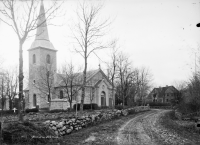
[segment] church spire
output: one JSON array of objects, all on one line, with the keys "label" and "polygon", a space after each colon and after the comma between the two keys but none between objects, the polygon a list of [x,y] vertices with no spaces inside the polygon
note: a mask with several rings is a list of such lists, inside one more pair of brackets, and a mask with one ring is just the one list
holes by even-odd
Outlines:
[{"label": "church spire", "polygon": [[41,0],[40,10],[38,20],[37,27],[37,31],[36,35],[35,40],[45,40],[49,41],[49,37],[48,32],[46,21],[45,12],[43,1],[44,0]]},{"label": "church spire", "polygon": [[52,43],[50,42],[49,37],[47,25],[45,14],[44,3],[43,5],[43,0],[41,0],[40,10],[38,18],[37,27],[36,36],[34,41],[31,46],[32,47],[28,50],[31,50],[37,48],[44,48],[49,49],[55,51],[56,51]]}]

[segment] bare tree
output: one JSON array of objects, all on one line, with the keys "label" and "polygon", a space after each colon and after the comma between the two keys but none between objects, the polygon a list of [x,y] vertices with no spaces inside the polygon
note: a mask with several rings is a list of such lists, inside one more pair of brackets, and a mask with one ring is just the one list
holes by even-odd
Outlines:
[{"label": "bare tree", "polygon": [[114,89],[116,77],[117,69],[117,59],[119,54],[118,53],[117,40],[113,40],[111,44],[112,51],[111,54],[110,58],[111,58],[110,62],[108,63],[107,64],[108,77],[111,82],[112,88],[112,106],[113,108],[115,104],[114,99]]},{"label": "bare tree", "polygon": [[102,8],[102,6],[101,5],[95,6],[91,4],[86,4],[86,2],[83,2],[85,3],[79,5],[79,8],[77,12],[78,22],[78,23],[75,30],[73,30],[73,35],[77,45],[75,46],[74,47],[75,51],[81,55],[83,57],[84,61],[83,81],[82,93],[81,98],[81,103],[80,110],[83,111],[83,107],[85,95],[86,80],[86,76],[88,63],[88,57],[89,57],[91,53],[95,53],[95,51],[100,50],[106,48],[106,47],[105,43],[104,45],[102,39],[105,34],[105,29],[108,25],[108,20],[102,21],[101,20],[99,16],[100,16],[100,12]]},{"label": "bare tree", "polygon": [[131,62],[127,56],[125,54],[121,53],[120,53],[117,58],[116,77],[117,92],[117,96],[120,101],[117,103],[122,102],[123,104],[123,106],[129,104],[127,103],[128,101],[130,105],[131,104],[136,101],[136,96],[144,105],[145,97],[147,96],[148,92],[151,87],[152,76],[148,69],[145,68],[145,67],[138,69],[140,68],[135,68],[133,67]]},{"label": "bare tree", "polygon": [[151,85],[152,80],[152,76],[150,72],[147,68],[143,67],[137,70],[139,70],[139,73],[136,74],[139,76],[136,76],[140,79],[136,82],[139,82],[137,83],[138,89],[138,96],[144,106],[145,100],[145,98],[148,94],[152,86]]},{"label": "bare tree", "polygon": [[185,81],[174,81],[173,84],[176,89],[180,91],[186,89],[187,88],[187,84],[189,84]]},{"label": "bare tree", "polygon": [[12,110],[13,108],[13,102],[14,98],[17,94],[18,83],[17,68],[16,66],[16,68],[10,71],[6,71],[6,94],[8,96],[9,100],[9,109]]},{"label": "bare tree", "polygon": [[200,89],[199,91],[200,85],[200,80],[196,73],[194,73],[191,79],[187,82],[187,86],[184,90],[183,92],[182,90],[183,96],[181,98],[177,98],[179,99],[178,101],[178,105],[177,107],[182,111],[180,112],[188,113],[192,113],[200,111]]},{"label": "bare tree", "polygon": [[54,76],[56,72],[55,72],[53,64],[53,59],[51,59],[50,64],[46,63],[42,66],[38,67],[37,70],[38,78],[32,83],[34,83],[34,87],[39,90],[42,94],[40,98],[47,102],[50,102],[52,97],[52,95],[56,95],[54,88]]},{"label": "bare tree", "polygon": [[133,77],[131,76],[135,73],[132,71],[131,62],[130,63],[129,58],[122,53],[121,52],[117,59],[117,77],[118,81],[117,82],[119,87],[120,93],[120,95],[122,98],[123,107],[125,104],[125,100],[127,96],[128,96],[130,92],[130,88],[131,82]]},{"label": "bare tree", "polygon": [[77,93],[81,88],[82,85],[81,82],[79,82],[77,78],[79,75],[79,73],[75,73],[75,68],[73,64],[71,62],[70,64],[64,65],[62,68],[61,73],[63,74],[59,74],[60,79],[61,77],[61,82],[63,82],[59,84],[59,87],[63,88],[64,91],[67,96],[67,99],[70,104],[70,109],[72,109],[72,101],[76,99],[75,98],[77,94]]},{"label": "bare tree", "polygon": [[[23,120],[22,114],[20,110],[21,110],[21,102],[23,95],[23,77],[24,79],[23,72],[23,45],[26,40],[30,37],[30,32],[41,26],[48,20],[48,21],[54,18],[55,17],[55,13],[61,5],[61,2],[60,4],[55,0],[53,2],[52,6],[46,10],[46,13],[39,14],[37,13],[37,9],[39,2],[39,0],[34,0],[26,1],[28,0],[23,1],[13,0],[1,0],[2,5],[3,5],[2,9],[0,9],[0,14],[4,15],[2,16],[4,17],[0,16],[0,20],[2,21],[13,29],[17,36],[19,41],[19,91],[19,120]],[[40,23],[37,23],[39,19],[41,19],[45,14],[46,16],[46,20]],[[40,1],[43,2],[43,1],[44,0]]]},{"label": "bare tree", "polygon": [[0,81],[1,79],[0,84],[0,92],[1,98],[0,99],[1,103],[1,107],[0,110],[1,108],[3,112],[5,104],[6,98],[6,86],[5,88],[6,84],[6,81],[5,72],[1,72],[0,75]]}]

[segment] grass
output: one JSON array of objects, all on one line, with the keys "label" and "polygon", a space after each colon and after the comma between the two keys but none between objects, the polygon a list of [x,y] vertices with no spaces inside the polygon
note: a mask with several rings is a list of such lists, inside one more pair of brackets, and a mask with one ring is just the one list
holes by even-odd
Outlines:
[{"label": "grass", "polygon": [[192,141],[196,144],[200,144],[200,135],[195,129],[194,122],[190,121],[188,121],[178,120],[175,116],[174,111],[171,111],[167,113],[163,116],[162,117],[160,121],[161,125],[173,132],[177,133],[178,134],[183,137]]},{"label": "grass", "polygon": [[3,131],[3,135],[4,143],[9,144],[17,144],[15,145],[24,144],[43,144],[59,142],[56,140],[59,140],[56,136],[54,132],[47,127],[42,124],[36,124],[38,125],[28,122],[17,122],[15,123],[9,124]]}]

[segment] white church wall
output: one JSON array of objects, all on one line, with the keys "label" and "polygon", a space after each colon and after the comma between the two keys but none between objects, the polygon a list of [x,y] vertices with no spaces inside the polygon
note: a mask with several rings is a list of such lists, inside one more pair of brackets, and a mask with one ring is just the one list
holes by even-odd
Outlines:
[{"label": "white church wall", "polygon": [[58,99],[53,99],[50,104],[50,110],[57,110],[55,109],[68,110],[66,109],[70,108],[70,104],[69,104],[68,100]]}]

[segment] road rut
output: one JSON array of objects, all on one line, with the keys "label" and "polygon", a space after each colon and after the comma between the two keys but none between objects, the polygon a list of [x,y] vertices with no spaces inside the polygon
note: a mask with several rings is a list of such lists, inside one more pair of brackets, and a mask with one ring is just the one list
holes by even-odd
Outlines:
[{"label": "road rut", "polygon": [[159,124],[159,120],[161,116],[168,112],[170,110],[165,110],[153,109],[153,110],[137,116],[134,118],[130,120],[121,127],[118,132],[118,136],[116,137],[117,143],[119,145],[166,145],[185,144],[193,144],[192,141],[186,139],[181,137],[177,134],[175,132],[171,132],[167,129],[163,127]]}]

